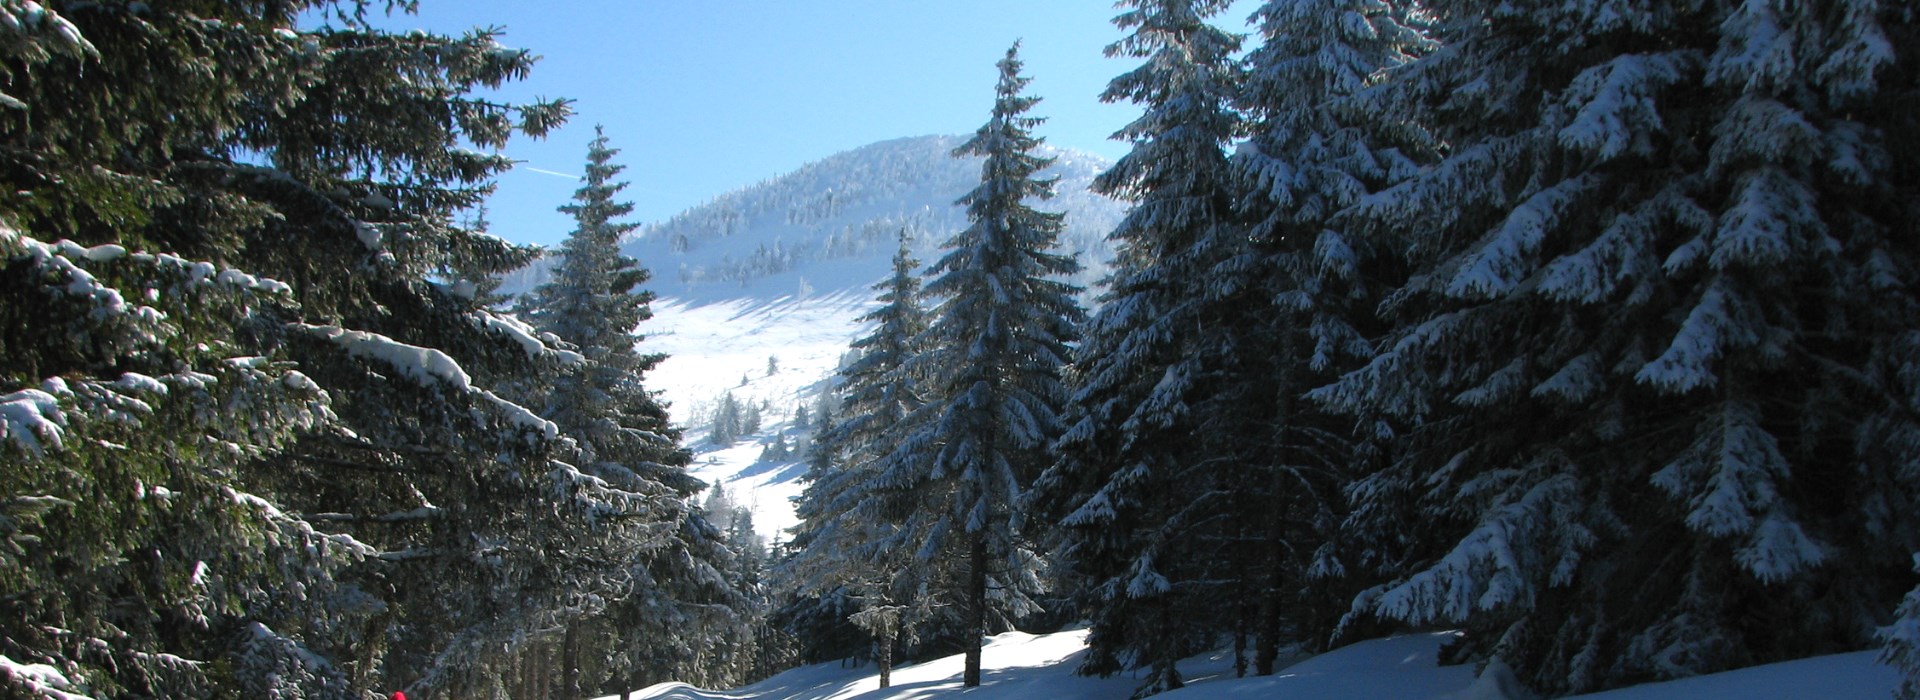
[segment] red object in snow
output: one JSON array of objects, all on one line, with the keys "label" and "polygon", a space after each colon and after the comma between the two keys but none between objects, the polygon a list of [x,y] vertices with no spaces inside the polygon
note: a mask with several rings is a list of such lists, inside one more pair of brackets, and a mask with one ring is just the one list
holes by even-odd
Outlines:
[{"label": "red object in snow", "polygon": [[389,700],[407,700],[404,691],[396,691],[391,695]]}]

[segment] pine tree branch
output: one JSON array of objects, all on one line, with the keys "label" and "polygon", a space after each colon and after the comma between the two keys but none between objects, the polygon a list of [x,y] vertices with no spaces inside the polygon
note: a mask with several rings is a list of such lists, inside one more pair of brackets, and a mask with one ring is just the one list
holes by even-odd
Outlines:
[{"label": "pine tree branch", "polygon": [[455,552],[442,548],[410,548],[410,549],[388,552],[382,552],[376,556],[383,561],[399,563],[453,556]]},{"label": "pine tree branch", "polygon": [[428,506],[405,511],[399,511],[378,515],[363,515],[333,512],[295,515],[295,518],[310,522],[394,524],[447,518],[447,514],[442,508]]},{"label": "pine tree branch", "polygon": [[410,471],[394,466],[379,465],[310,454],[290,454],[292,458],[303,461],[355,471],[379,473],[388,473],[399,474],[410,473]]}]

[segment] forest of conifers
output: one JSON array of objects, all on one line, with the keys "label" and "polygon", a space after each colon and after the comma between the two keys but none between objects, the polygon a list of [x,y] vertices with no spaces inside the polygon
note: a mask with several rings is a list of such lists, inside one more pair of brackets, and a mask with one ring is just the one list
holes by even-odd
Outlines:
[{"label": "forest of conifers", "polygon": [[[1446,661],[1504,664],[1537,693],[1556,695],[1875,647],[1920,695],[1920,8],[1872,0],[1265,1],[1245,37],[1218,25],[1226,0],[1121,1],[1113,55],[1131,62],[1103,97],[1139,110],[1117,137],[1132,148],[1094,187],[1129,204],[1111,273],[1084,297],[1047,204],[1044,103],[1029,93],[1017,43],[1001,60],[986,123],[955,151],[983,162],[960,227],[925,266],[902,248],[809,439],[800,525],[771,553],[687,469],[691,453],[646,379],[661,360],[632,334],[650,315],[649,271],[619,247],[636,230],[610,137],[588,143],[567,242],[545,251],[490,236],[483,206],[510,139],[541,137],[574,114],[566,100],[511,105],[489,95],[535,70],[532,52],[502,47],[489,29],[458,36],[383,31],[368,16],[413,4],[340,0],[0,1],[0,627],[0,695],[25,698],[244,697],[580,698],[668,681],[735,686],[802,662],[969,652],[968,682],[979,682],[979,640],[996,630],[1091,625],[1084,673],[1138,672],[1143,695],[1182,686],[1181,658],[1227,648],[1243,674],[1271,674],[1284,648],[1314,651],[1407,629],[1463,629]],[[498,281],[544,254],[556,260],[550,281],[514,297]]]}]

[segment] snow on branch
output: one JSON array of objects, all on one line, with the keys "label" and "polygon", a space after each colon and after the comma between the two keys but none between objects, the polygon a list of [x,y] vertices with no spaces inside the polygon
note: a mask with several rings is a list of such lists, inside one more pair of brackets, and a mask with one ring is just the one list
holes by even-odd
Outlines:
[{"label": "snow on branch", "polygon": [[1776,438],[1761,425],[1759,409],[1747,401],[1729,401],[1701,420],[1695,441],[1680,455],[1650,478],[1654,485],[1687,505],[1686,525],[1691,529],[1711,537],[1737,541],[1736,561],[1762,581],[1777,582],[1826,559],[1826,548],[1810,538],[1792,517],[1781,494],[1781,485],[1791,477],[1791,467]]},{"label": "snow on branch", "polygon": [[358,515],[346,513],[331,512],[300,515],[300,519],[310,522],[338,522],[381,523],[385,524],[420,521],[445,517],[445,511],[439,507],[425,506],[404,511],[399,511],[378,515]]},{"label": "snow on branch", "polygon": [[[86,39],[75,25],[59,14],[32,0],[0,4],[0,36],[7,36],[11,51],[19,51],[22,44],[37,50],[27,52],[27,57],[43,62],[52,55],[49,48],[76,59],[100,56],[97,48]],[[26,107],[9,96],[0,93],[0,102],[9,106]]]},{"label": "snow on branch", "polygon": [[423,386],[442,383],[462,392],[473,390],[470,377],[451,356],[438,349],[410,345],[376,333],[346,329],[335,326],[320,326],[296,323],[295,326],[330,341],[346,350],[352,356],[380,360],[397,370],[404,376]]},{"label": "snow on branch", "polygon": [[[1877,659],[1879,663],[1901,670],[1905,675],[1896,697],[1908,699],[1920,698],[1920,585],[1906,593],[1896,611],[1893,623],[1876,631],[1884,645]],[[1914,571],[1920,572],[1920,554],[1914,554],[1913,559]]]},{"label": "snow on branch", "polygon": [[63,432],[66,420],[55,397],[47,392],[35,389],[27,389],[0,396],[0,439],[12,441],[25,451],[36,457],[44,456],[45,449],[49,446],[56,450],[61,449]]},{"label": "snow on branch", "polygon": [[271,501],[254,494],[222,486],[222,494],[236,505],[251,509],[264,521],[274,526],[266,531],[268,542],[275,544],[289,544],[286,540],[293,540],[293,545],[315,552],[341,555],[350,560],[369,558],[380,554],[378,549],[347,534],[319,532],[306,521],[288,514]]},{"label": "snow on branch", "polygon": [[1558,141],[1565,147],[1590,153],[1604,163],[1630,150],[1643,151],[1653,148],[1646,135],[1662,131],[1663,127],[1654,98],[1656,93],[1693,73],[1701,62],[1701,56],[1688,50],[1667,53],[1622,55],[1583,71],[1566,90],[1565,99],[1576,112],[1571,122],[1558,131]]},{"label": "snow on branch", "polygon": [[1601,178],[1588,174],[1563,181],[1533,194],[1513,210],[1498,229],[1492,232],[1462,258],[1448,282],[1445,293],[1456,298],[1488,298],[1500,296],[1512,290],[1533,273],[1538,263],[1532,259],[1549,233],[1559,226],[1562,214],[1578,202],[1581,195],[1597,186]]},{"label": "snow on branch", "polygon": [[328,695],[344,695],[346,690],[344,677],[330,660],[314,652],[298,637],[276,631],[255,620],[247,624],[242,631],[236,671],[242,685],[254,697],[273,698],[303,696],[306,689],[322,689],[334,691]]},{"label": "snow on branch", "polygon": [[580,353],[550,346],[545,338],[558,339],[550,334],[543,335],[530,325],[513,316],[497,314],[482,310],[474,315],[482,328],[490,332],[506,336],[518,344],[530,359],[552,357],[561,364],[570,366],[583,364],[586,360]]},{"label": "snow on branch", "polygon": [[1532,388],[1528,394],[1535,397],[1557,397],[1569,403],[1580,403],[1598,393],[1605,385],[1605,371],[1603,359],[1596,352],[1588,352],[1575,357],[1552,375]]},{"label": "snow on branch", "polygon": [[92,700],[92,696],[80,694],[81,688],[58,669],[48,664],[27,664],[18,662],[4,655],[0,655],[0,686],[25,692],[27,697],[48,698],[52,700]]},{"label": "snow on branch", "polygon": [[1729,348],[1748,345],[1758,340],[1758,335],[1748,320],[1752,316],[1724,278],[1714,280],[1688,315],[1666,351],[1640,369],[1635,376],[1636,381],[1678,394],[1697,388],[1713,386],[1719,380],[1711,365]]},{"label": "snow on branch", "polygon": [[529,409],[502,398],[487,390],[478,390],[478,394],[485,400],[495,405],[512,425],[540,435],[549,440],[558,439],[560,432],[557,425],[540,417]]},{"label": "snow on branch", "polygon": [[1475,611],[1494,610],[1510,605],[1531,606],[1542,584],[1563,586],[1575,572],[1582,551],[1594,543],[1594,535],[1576,519],[1585,497],[1576,478],[1561,472],[1531,484],[1518,483],[1504,491],[1518,496],[1513,501],[1493,506],[1483,520],[1439,561],[1396,586],[1381,591],[1371,601],[1377,614],[1417,625],[1464,621]]},{"label": "snow on branch", "polygon": [[1766,268],[1781,264],[1796,252],[1795,240],[1810,240],[1825,234],[1825,226],[1819,217],[1815,194],[1804,184],[1777,167],[1760,168],[1745,177],[1734,202],[1722,216],[1714,237],[1709,263],[1713,269],[1722,270],[1739,267]]},{"label": "snow on branch", "polygon": [[498,396],[490,391],[473,386],[470,377],[453,358],[439,349],[410,345],[376,333],[334,327],[295,323],[295,327],[300,328],[342,347],[352,356],[378,360],[396,369],[404,376],[422,386],[444,384],[458,391],[472,394],[497,407],[510,424],[541,435],[550,440],[559,437],[558,426],[538,416],[528,409]]}]

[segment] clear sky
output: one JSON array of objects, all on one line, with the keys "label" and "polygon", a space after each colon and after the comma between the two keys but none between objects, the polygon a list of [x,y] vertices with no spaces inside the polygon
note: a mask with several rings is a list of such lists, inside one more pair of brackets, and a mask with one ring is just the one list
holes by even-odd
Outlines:
[{"label": "clear sky", "polygon": [[[519,140],[506,151],[524,164],[501,177],[489,213],[495,235],[522,242],[555,244],[569,233],[572,221],[553,210],[568,201],[578,182],[560,174],[580,174],[594,124],[603,124],[623,166],[636,222],[654,222],[726,192],[792,171],[808,162],[876,141],[929,134],[969,134],[986,121],[991,105],[998,58],[1019,38],[1031,94],[1044,98],[1032,113],[1050,120],[1036,131],[1051,144],[1118,158],[1127,146],[1107,138],[1139,113],[1132,104],[1103,105],[1097,97],[1111,78],[1138,65],[1134,59],[1105,59],[1102,49],[1123,35],[1110,21],[1118,11],[1101,0],[423,0],[418,14],[382,20],[383,27],[457,33],[476,26],[501,26],[503,45],[531,50],[544,57],[529,78],[502,91],[508,99],[561,96],[574,99],[575,117],[544,141]],[[1241,33],[1252,3],[1243,1],[1216,24]]]}]

